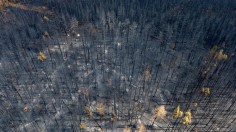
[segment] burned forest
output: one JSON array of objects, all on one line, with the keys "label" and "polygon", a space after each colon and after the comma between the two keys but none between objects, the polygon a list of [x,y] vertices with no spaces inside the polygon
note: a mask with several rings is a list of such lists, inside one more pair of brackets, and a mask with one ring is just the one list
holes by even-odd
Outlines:
[{"label": "burned forest", "polygon": [[0,0],[0,132],[209,132],[236,132],[236,127],[236,12],[236,1],[232,0]]}]

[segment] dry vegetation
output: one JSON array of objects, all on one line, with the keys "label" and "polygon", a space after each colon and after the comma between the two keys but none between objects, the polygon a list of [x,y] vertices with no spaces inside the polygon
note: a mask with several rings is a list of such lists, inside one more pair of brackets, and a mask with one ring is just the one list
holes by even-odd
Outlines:
[{"label": "dry vegetation", "polygon": [[100,117],[103,117],[105,114],[105,105],[102,103],[97,103],[96,108],[97,111]]},{"label": "dry vegetation", "polygon": [[138,125],[138,132],[146,132],[146,128],[144,124],[142,123]]},{"label": "dry vegetation", "polygon": [[131,132],[132,131],[131,128],[127,127],[125,128],[124,128],[123,132]]},{"label": "dry vegetation", "polygon": [[160,106],[156,108],[155,107],[154,114],[154,119],[164,119],[166,117],[167,113],[167,112],[164,105],[162,105]]}]

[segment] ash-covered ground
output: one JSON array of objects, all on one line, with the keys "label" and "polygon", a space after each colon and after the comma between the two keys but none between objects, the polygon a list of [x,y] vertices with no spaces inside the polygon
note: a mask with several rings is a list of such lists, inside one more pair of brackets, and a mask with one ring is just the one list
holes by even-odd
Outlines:
[{"label": "ash-covered ground", "polygon": [[[190,131],[194,132],[211,131],[236,131],[235,125],[236,121],[236,93],[235,88],[236,62],[235,53],[236,47],[235,43],[236,29],[236,2],[232,0],[201,0],[197,1],[189,0],[170,0],[166,1],[160,0],[108,0],[48,0],[42,1],[38,0],[10,1],[2,1],[0,3],[0,112],[0,131],[5,132],[17,131],[22,132],[75,132],[79,131],[92,132],[100,131],[115,132],[128,132],[132,131],[143,132],[148,131],[152,132],[165,131],[181,132]],[[176,109],[179,105],[183,115],[175,117]],[[187,112],[191,113],[190,117]]]}]

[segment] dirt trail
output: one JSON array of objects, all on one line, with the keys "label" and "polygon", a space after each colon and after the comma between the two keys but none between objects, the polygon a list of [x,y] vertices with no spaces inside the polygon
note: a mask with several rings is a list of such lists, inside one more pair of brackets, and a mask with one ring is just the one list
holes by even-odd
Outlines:
[{"label": "dirt trail", "polygon": [[7,7],[12,7],[23,10],[31,11],[40,13],[44,13],[50,15],[54,15],[54,13],[49,10],[48,9],[46,6],[27,6],[19,3],[15,3],[10,1],[1,0],[0,3],[0,10],[2,10]]}]

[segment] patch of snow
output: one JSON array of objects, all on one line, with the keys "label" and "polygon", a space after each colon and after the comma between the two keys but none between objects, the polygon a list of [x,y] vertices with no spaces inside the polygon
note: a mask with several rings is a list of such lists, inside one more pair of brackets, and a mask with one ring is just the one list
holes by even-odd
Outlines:
[{"label": "patch of snow", "polygon": [[76,95],[72,94],[72,101],[77,101]]},{"label": "patch of snow", "polygon": [[62,114],[62,112],[58,111],[57,112],[55,115],[55,119],[58,119]]},{"label": "patch of snow", "polygon": [[129,92],[129,90],[130,89],[126,88],[126,92]]},{"label": "patch of snow", "polygon": [[105,54],[109,53],[108,52],[107,48],[105,51]]},{"label": "patch of snow", "polygon": [[120,44],[122,43],[118,42],[117,45],[119,47],[122,45]]},{"label": "patch of snow", "polygon": [[124,81],[125,80],[125,76],[121,76],[121,80]]}]

